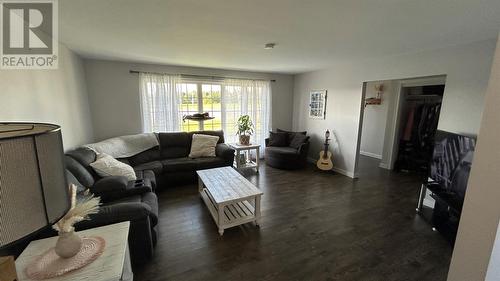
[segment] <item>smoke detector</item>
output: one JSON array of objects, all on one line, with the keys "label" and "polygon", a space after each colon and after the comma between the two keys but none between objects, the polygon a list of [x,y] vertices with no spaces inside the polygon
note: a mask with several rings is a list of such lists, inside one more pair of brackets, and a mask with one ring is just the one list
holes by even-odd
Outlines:
[{"label": "smoke detector", "polygon": [[264,47],[264,49],[268,50],[273,49],[274,49],[274,48],[276,44],[274,43],[266,43]]}]

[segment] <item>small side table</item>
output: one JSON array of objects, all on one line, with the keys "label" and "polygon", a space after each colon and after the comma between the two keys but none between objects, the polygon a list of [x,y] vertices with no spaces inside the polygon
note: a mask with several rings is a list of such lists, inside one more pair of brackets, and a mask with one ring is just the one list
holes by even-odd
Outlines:
[{"label": "small side table", "polygon": [[[44,280],[51,281],[86,281],[90,280],[95,281],[132,281],[133,277],[128,246],[128,238],[130,223],[129,221],[77,232],[81,237],[88,236],[101,236],[106,242],[104,250],[101,256],[91,263],[80,269],[55,278]],[[30,264],[33,260],[55,245],[58,237],[52,237],[50,238],[32,241],[15,262],[19,281],[30,280],[25,274],[25,267]]]},{"label": "small side table", "polygon": [[[242,145],[237,143],[229,143],[228,145],[235,150],[235,156],[234,167],[239,170],[244,169],[250,168],[254,168],[258,174],[259,170],[260,146],[259,144]],[[255,154],[256,158],[254,162],[251,158],[251,151],[255,149]]]}]

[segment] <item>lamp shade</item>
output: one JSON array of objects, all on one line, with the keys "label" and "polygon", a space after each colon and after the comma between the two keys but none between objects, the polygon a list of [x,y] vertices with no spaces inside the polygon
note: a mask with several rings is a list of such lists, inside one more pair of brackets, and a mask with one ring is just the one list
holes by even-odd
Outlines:
[{"label": "lamp shade", "polygon": [[35,123],[0,123],[0,249],[4,248],[14,242],[38,231],[58,221],[68,210],[70,206],[69,192],[65,176],[63,147],[60,127],[56,125]]}]

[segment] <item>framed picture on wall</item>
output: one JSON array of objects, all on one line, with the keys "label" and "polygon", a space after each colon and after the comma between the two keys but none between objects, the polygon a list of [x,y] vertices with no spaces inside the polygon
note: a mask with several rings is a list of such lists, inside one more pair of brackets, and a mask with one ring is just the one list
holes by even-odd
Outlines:
[{"label": "framed picture on wall", "polygon": [[314,90],[310,92],[309,115],[310,118],[319,119],[325,119],[326,113],[327,90]]}]

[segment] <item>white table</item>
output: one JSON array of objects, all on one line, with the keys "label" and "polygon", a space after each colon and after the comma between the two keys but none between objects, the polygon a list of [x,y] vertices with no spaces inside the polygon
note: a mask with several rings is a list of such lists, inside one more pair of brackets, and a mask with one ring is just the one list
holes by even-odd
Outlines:
[{"label": "white table", "polygon": [[[133,281],[133,278],[128,247],[128,238],[130,222],[129,221],[91,229],[78,232],[81,237],[88,236],[101,236],[106,242],[105,248],[102,255],[90,264],[80,269],[59,277],[45,280],[50,281]],[[45,239],[32,241],[15,262],[19,281],[30,280],[25,274],[25,267],[32,261],[50,248],[55,246],[58,237],[52,237]]]},{"label": "white table", "polygon": [[254,221],[258,227],[261,214],[260,209],[261,197],[264,193],[231,167],[223,167],[196,171],[199,178],[199,193],[210,212],[218,228],[220,236],[224,234],[224,229]]},{"label": "white table", "polygon": [[[260,147],[260,145],[258,144],[243,145],[236,143],[229,143],[228,145],[235,150],[235,156],[234,167],[239,170],[249,168],[254,168],[258,174],[259,170]],[[255,162],[251,158],[251,151],[255,149]],[[247,160],[243,163],[242,159]]]}]

